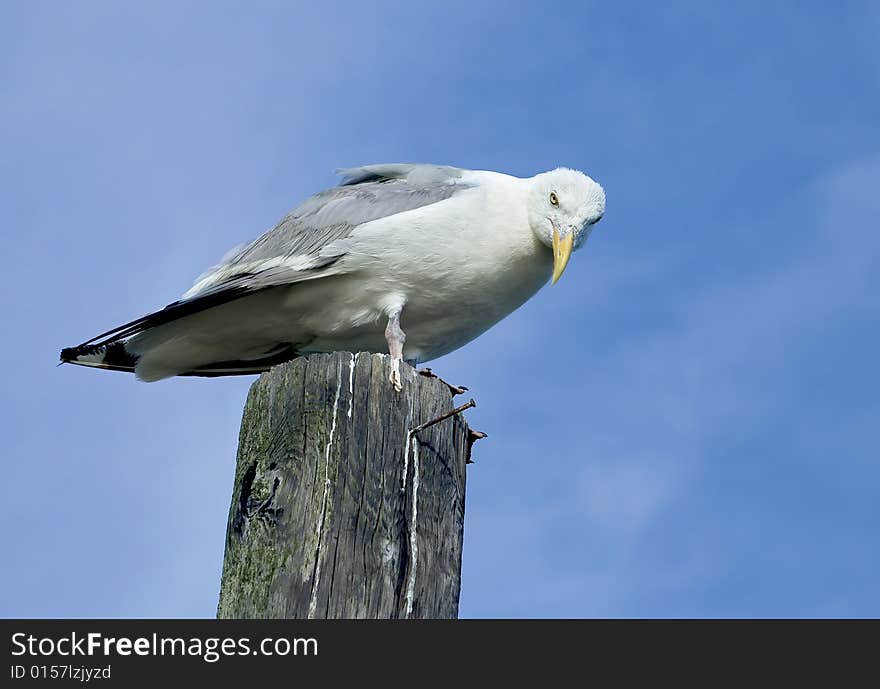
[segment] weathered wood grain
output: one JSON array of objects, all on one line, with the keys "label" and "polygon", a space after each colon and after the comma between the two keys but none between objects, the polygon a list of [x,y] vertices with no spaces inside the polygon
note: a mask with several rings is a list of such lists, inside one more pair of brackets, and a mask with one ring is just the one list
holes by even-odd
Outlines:
[{"label": "weathered wood grain", "polygon": [[300,358],[264,373],[251,387],[242,421],[218,610],[220,618],[455,618],[458,610],[465,501],[465,467],[469,452],[469,429],[461,413],[409,436],[409,429],[447,413],[455,406],[449,387],[438,379],[420,376],[410,366],[402,366],[403,390],[396,393],[388,381],[388,358],[374,354],[332,353]]}]

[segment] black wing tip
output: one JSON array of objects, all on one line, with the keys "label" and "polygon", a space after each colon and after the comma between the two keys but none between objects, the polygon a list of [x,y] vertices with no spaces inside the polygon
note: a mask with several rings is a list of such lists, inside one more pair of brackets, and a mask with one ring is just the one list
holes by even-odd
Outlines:
[{"label": "black wing tip", "polygon": [[72,347],[63,348],[60,353],[60,358],[61,362],[65,362],[76,363],[77,358],[84,355],[90,355],[105,351],[105,346],[101,345],[96,345],[82,344]]},{"label": "black wing tip", "polygon": [[126,370],[132,370],[137,362],[137,357],[128,352],[122,342],[116,342],[106,345],[82,345],[62,349],[60,353],[60,363],[79,363],[79,356],[101,354],[103,359],[97,366],[103,368]]}]

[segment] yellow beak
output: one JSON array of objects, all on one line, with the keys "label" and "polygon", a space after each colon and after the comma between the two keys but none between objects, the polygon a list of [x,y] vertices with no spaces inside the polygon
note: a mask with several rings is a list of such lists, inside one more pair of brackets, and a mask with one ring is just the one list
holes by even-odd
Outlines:
[{"label": "yellow beak", "polygon": [[558,281],[565,269],[569,260],[573,246],[574,233],[570,232],[561,238],[558,232],[554,227],[553,234],[553,245],[554,265],[552,277],[552,285]]}]

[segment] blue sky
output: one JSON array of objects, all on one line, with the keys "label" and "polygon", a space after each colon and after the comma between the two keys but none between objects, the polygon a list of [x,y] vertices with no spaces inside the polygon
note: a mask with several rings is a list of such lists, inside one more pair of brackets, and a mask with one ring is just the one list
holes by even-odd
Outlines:
[{"label": "blue sky", "polygon": [[146,385],[127,376],[55,365],[58,350],[172,301],[229,248],[258,235],[304,197],[333,183],[336,167],[386,161],[428,161],[528,175],[560,165],[582,168],[607,188],[607,215],[560,280],[472,344],[432,364],[444,377],[470,387],[480,406],[468,414],[472,427],[488,432],[469,470],[461,616],[471,617],[879,616],[880,400],[878,373],[880,294],[880,14],[875,3],[473,3],[110,3],[81,1],[0,5],[0,196],[5,260],[2,426],[0,616],[212,616],[215,611],[240,414],[251,379],[175,380]]}]

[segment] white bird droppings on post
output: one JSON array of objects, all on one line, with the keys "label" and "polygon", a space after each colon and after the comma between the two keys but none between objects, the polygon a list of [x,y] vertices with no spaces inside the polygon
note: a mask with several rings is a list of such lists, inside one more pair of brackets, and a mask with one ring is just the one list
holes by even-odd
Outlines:
[{"label": "white bird droppings on post", "polygon": [[418,559],[417,524],[419,477],[419,441],[411,432],[409,436],[413,452],[413,483],[412,506],[410,525],[410,554],[409,573],[406,592],[406,617],[410,617],[413,607],[414,590]]},{"label": "white bird droppings on post", "polygon": [[407,431],[404,452],[404,464],[402,480],[402,486],[401,491],[405,492],[406,488],[408,471],[409,449],[412,436],[412,430],[410,430],[412,425],[414,408],[414,398],[411,398],[410,408],[406,424]]},{"label": "white bird droppings on post", "polygon": [[353,408],[354,390],[353,386],[354,380],[354,375],[356,359],[356,354],[352,353],[351,356],[349,370],[349,389],[350,397],[347,415],[350,420],[352,418]]},{"label": "white bird droppings on post", "polygon": [[418,441],[413,430],[415,397],[415,389],[413,388],[407,422],[407,430],[404,451],[404,464],[402,484],[402,492],[405,493],[408,475],[410,446],[412,447],[413,457],[413,482],[412,507],[410,521],[409,554],[410,552],[409,571],[405,599],[406,600],[405,617],[409,617],[413,608],[414,590],[418,558],[417,527],[417,509],[419,482],[419,466]]},{"label": "white bird droppings on post", "polygon": [[330,485],[329,459],[337,424],[337,418],[342,379],[342,366],[340,361],[337,371],[337,379],[336,390],[332,413],[332,422],[325,450],[325,480],[320,517],[317,530],[316,562],[308,613],[308,618],[312,619],[316,611],[317,603],[317,597],[321,574],[321,551]]}]

